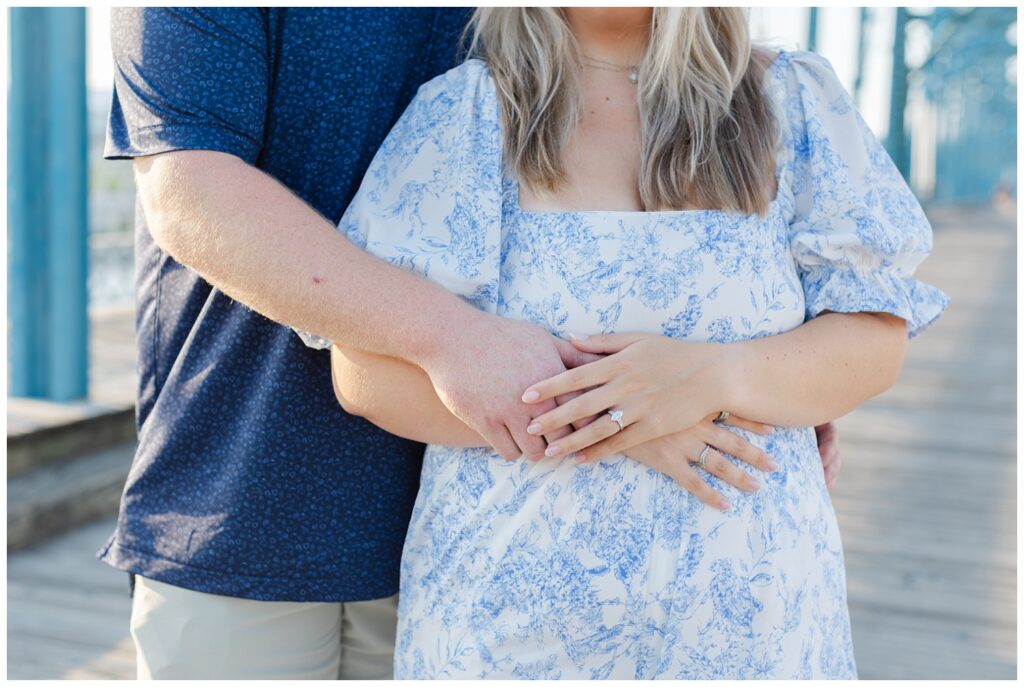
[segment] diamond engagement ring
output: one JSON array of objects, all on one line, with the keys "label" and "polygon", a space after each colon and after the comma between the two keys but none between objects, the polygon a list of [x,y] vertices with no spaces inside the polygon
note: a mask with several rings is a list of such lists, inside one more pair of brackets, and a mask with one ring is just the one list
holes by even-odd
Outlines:
[{"label": "diamond engagement ring", "polygon": [[612,420],[616,422],[619,427],[619,431],[624,430],[624,425],[622,421],[623,411],[619,410],[612,410],[608,412],[608,413]]},{"label": "diamond engagement ring", "polygon": [[708,445],[706,443],[704,448],[699,455],[698,461],[697,462],[700,468],[706,470],[706,459],[711,447]]}]

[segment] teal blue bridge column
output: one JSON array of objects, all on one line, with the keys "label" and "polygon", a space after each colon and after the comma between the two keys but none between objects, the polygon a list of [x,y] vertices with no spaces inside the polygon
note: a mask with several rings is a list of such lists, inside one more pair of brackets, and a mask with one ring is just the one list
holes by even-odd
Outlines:
[{"label": "teal blue bridge column", "polygon": [[910,12],[904,7],[896,7],[893,47],[892,77],[891,82],[888,132],[884,142],[884,146],[905,180],[910,178],[910,146],[905,124],[908,89],[908,69],[906,63],[906,29]]},{"label": "teal blue bridge column", "polygon": [[807,33],[807,50],[812,51],[816,51],[818,23],[818,7],[809,7]]},{"label": "teal blue bridge column", "polygon": [[88,249],[87,118],[85,70],[85,8],[11,8],[10,13],[10,79],[8,125],[8,205],[9,267],[8,292],[9,394],[63,401],[86,397],[88,390],[88,300],[87,283]]}]

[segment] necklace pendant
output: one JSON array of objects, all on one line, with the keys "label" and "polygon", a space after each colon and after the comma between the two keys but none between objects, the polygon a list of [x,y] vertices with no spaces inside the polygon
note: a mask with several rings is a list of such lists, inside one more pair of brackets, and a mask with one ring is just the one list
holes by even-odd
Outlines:
[{"label": "necklace pendant", "polygon": [[631,68],[628,74],[628,80],[634,85],[638,83],[638,71],[636,67]]}]

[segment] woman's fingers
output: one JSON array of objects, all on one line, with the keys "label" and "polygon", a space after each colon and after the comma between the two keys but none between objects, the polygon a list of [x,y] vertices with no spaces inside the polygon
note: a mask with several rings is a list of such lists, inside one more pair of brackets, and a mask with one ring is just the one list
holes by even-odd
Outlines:
[{"label": "woman's fingers", "polygon": [[611,377],[614,363],[610,357],[579,366],[532,385],[524,393],[521,400],[525,403],[536,403],[565,394],[601,385],[608,381]]},{"label": "woman's fingers", "polygon": [[677,483],[707,505],[723,511],[731,510],[732,505],[724,496],[714,489],[690,466],[684,460],[680,460],[669,474]]},{"label": "woman's fingers", "polygon": [[690,465],[678,442],[659,440],[636,447],[629,453],[629,457],[669,477],[681,487],[691,493],[706,505],[721,510],[729,510],[732,506],[724,496],[710,486]]},{"label": "woman's fingers", "polygon": [[[749,492],[755,492],[761,488],[761,483],[739,467],[729,461],[717,451],[713,449],[709,449],[705,462],[705,469],[738,489]],[[699,458],[699,454],[693,458],[695,465]]]},{"label": "woman's fingers", "polygon": [[575,452],[579,449],[584,448],[600,441],[619,431],[617,424],[607,415],[597,419],[597,420],[574,432],[567,437],[561,438],[547,447],[546,455],[553,456],[566,456],[576,453],[575,458],[576,462],[580,463],[587,462],[587,455]]},{"label": "woman's fingers", "polygon": [[577,459],[587,463],[617,453],[624,453],[631,449],[655,438],[649,434],[650,428],[640,423],[627,424],[623,430],[616,431],[613,435],[594,444],[577,450]]},{"label": "woman's fingers", "polygon": [[773,471],[779,466],[767,453],[741,436],[720,427],[712,423],[702,423],[698,427],[698,436],[707,444],[719,450],[732,455],[764,471]]},{"label": "woman's fingers", "polygon": [[526,429],[529,434],[538,435],[551,433],[558,428],[571,425],[575,421],[604,412],[611,404],[611,395],[606,385],[587,392],[534,418]]}]

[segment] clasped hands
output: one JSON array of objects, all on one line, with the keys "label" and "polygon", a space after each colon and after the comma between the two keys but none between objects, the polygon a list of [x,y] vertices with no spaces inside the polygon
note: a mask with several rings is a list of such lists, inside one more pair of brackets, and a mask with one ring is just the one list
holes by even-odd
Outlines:
[{"label": "clasped hands", "polygon": [[[728,410],[732,401],[730,391],[742,383],[740,362],[733,346],[682,341],[651,334],[610,334],[591,337],[572,337],[572,344],[588,361],[526,388],[521,400],[527,404],[541,404],[554,398],[559,405],[536,416],[526,429],[529,434],[547,438],[546,457],[572,457],[577,463],[589,463],[618,452],[669,476],[708,505],[727,511],[732,507],[729,501],[702,478],[696,465],[704,452],[704,469],[744,492],[756,492],[762,485],[752,475],[721,454],[727,453],[767,473],[779,467],[770,455],[743,437],[720,426],[725,424],[765,436],[774,430],[770,425],[731,415],[717,422],[721,410]],[[830,489],[840,464],[833,426],[825,425],[818,429],[826,480]],[[613,409],[621,412],[621,427],[608,412]]]}]

